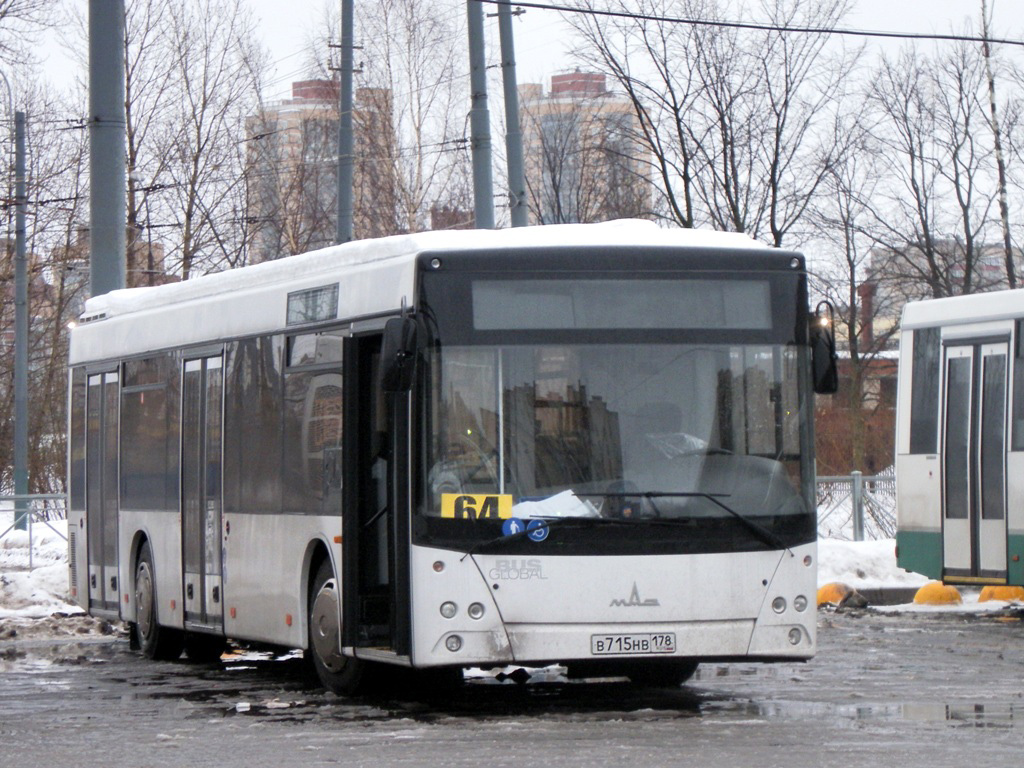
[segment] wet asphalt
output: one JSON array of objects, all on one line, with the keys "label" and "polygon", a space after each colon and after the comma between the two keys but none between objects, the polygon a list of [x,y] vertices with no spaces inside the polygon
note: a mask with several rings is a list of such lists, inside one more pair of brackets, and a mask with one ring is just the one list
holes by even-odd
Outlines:
[{"label": "wet asphalt", "polygon": [[819,611],[819,654],[807,664],[703,664],[690,682],[679,688],[639,688],[621,680],[568,681],[557,669],[537,671],[526,682],[521,674],[474,676],[454,691],[434,689],[402,677],[383,682],[373,695],[347,700],[311,687],[299,656],[242,648],[211,665],[147,661],[129,650],[124,633],[108,628],[41,636],[25,630],[0,638],[0,768],[120,766],[372,766],[731,766],[895,766],[992,765],[1019,761],[1024,732],[1024,612],[1008,610],[992,615]]}]

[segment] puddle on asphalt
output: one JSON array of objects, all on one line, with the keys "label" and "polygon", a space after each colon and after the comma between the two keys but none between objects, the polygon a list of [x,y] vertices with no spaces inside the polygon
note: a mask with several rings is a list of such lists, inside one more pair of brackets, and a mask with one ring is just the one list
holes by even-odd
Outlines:
[{"label": "puddle on asphalt", "polygon": [[720,713],[747,718],[799,720],[828,718],[862,721],[904,721],[926,723],[950,722],[968,727],[985,728],[1024,728],[1024,706],[998,703],[970,704],[897,703],[887,704],[835,704],[820,702],[779,701],[759,702],[744,702],[728,701],[708,703],[701,711],[706,715]]},{"label": "puddle on asphalt", "polygon": [[691,683],[678,688],[642,688],[617,679],[567,679],[563,668],[552,667],[519,674],[515,668],[468,674],[464,685],[452,691],[430,695],[399,687],[381,695],[347,699],[307,686],[302,677],[302,663],[297,657],[249,652],[227,657],[219,664],[206,666],[174,665],[164,673],[141,680],[114,678],[133,687],[133,695],[144,699],[176,699],[189,709],[185,717],[237,717],[299,722],[330,720],[353,722],[382,722],[403,718],[438,724],[461,718],[477,720],[513,715],[548,717],[577,721],[618,719],[668,720],[695,719],[728,725],[739,719],[781,720],[898,721],[926,723],[947,723],[961,727],[986,728],[1024,728],[1024,703],[972,703],[840,703],[783,699],[761,701],[737,697],[735,691],[715,690],[716,680],[729,676],[794,677],[793,669],[747,665],[703,665]]}]

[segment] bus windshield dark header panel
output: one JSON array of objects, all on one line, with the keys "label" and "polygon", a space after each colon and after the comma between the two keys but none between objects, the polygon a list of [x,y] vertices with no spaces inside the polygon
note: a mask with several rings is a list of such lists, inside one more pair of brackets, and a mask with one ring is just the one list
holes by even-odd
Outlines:
[{"label": "bus windshield dark header panel", "polygon": [[674,279],[547,279],[513,280],[478,279],[472,281],[473,326],[476,330],[607,329],[751,329],[766,330],[772,328],[770,283],[766,280]]}]

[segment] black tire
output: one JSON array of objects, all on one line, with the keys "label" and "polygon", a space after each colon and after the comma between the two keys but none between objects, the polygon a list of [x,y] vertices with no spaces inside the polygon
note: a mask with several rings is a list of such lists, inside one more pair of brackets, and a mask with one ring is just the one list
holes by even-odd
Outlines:
[{"label": "black tire", "polygon": [[189,632],[184,636],[184,650],[189,661],[196,663],[211,663],[219,661],[227,646],[226,638],[221,636]]},{"label": "black tire", "polygon": [[158,606],[153,559],[149,544],[145,542],[141,548],[135,574],[135,592],[136,620],[134,630],[139,649],[146,657],[156,660],[175,660],[180,657],[184,646],[184,633],[177,629],[161,626],[158,619]]},{"label": "black tire", "polygon": [[629,664],[624,670],[626,675],[634,685],[646,687],[678,687],[691,678],[695,673],[698,667],[698,662],[691,660],[667,661]]},{"label": "black tire", "polygon": [[308,645],[304,656],[318,682],[326,689],[340,695],[352,695],[361,691],[365,678],[365,664],[357,659],[340,654],[339,637],[341,600],[337,583],[329,560],[324,560],[320,565],[313,581],[308,608]]}]

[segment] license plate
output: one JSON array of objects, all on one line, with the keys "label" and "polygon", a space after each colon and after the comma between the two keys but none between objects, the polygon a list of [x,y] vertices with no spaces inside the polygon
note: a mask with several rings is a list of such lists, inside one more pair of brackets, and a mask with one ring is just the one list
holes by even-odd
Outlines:
[{"label": "license plate", "polygon": [[632,655],[655,654],[670,654],[676,652],[676,641],[674,633],[641,633],[631,634],[591,635],[591,651],[593,655]]}]

